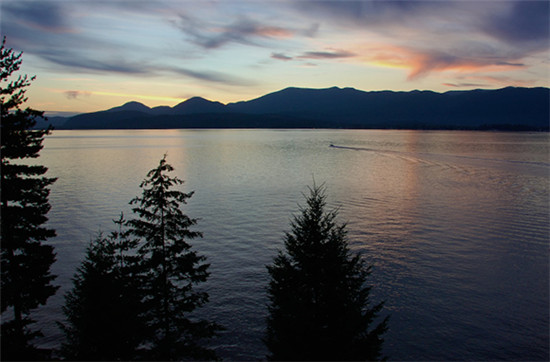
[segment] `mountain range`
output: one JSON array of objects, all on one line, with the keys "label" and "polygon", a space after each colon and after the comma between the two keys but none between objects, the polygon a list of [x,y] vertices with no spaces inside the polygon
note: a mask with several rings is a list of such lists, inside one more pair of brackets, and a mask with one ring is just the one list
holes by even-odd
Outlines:
[{"label": "mountain range", "polygon": [[151,129],[174,128],[295,128],[434,129],[470,129],[549,130],[550,110],[550,88],[522,88],[510,87],[492,90],[451,91],[443,93],[428,91],[412,91],[408,92],[378,91],[365,92],[352,88],[342,88],[312,89],[291,87],[247,101],[225,104],[198,97],[191,98],[173,107],[163,106],[151,108],[139,102],[129,102],[121,106],[102,111],[82,114],[66,118],[52,117],[49,121],[57,129]]}]

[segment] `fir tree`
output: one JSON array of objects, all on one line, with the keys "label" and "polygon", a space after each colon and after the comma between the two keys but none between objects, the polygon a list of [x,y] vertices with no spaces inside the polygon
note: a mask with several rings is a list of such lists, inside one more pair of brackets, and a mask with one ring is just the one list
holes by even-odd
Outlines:
[{"label": "fir tree", "polygon": [[189,313],[208,302],[208,294],[203,291],[197,291],[194,286],[207,280],[209,264],[204,263],[205,257],[192,250],[188,240],[203,236],[200,232],[189,230],[198,220],[190,218],[182,212],[181,208],[193,194],[173,190],[174,186],[182,185],[183,181],[167,174],[174,168],[166,162],[166,154],[157,167],[149,172],[146,179],[141,183],[142,196],[132,200],[133,211],[138,217],[128,222],[133,235],[141,239],[141,243],[137,253],[141,259],[142,280],[144,291],[145,317],[152,332],[149,342],[151,346],[149,359],[172,360],[181,358],[202,359],[216,358],[214,352],[200,345],[200,339],[213,337],[220,327],[214,323],[203,320],[193,320]]},{"label": "fir tree", "polygon": [[47,299],[56,292],[57,287],[51,284],[55,278],[49,270],[55,260],[54,247],[41,243],[47,239],[55,236],[55,231],[44,226],[50,206],[48,201],[49,187],[56,179],[42,176],[48,171],[46,167],[38,165],[30,165],[30,159],[38,158],[44,137],[50,130],[32,130],[36,123],[36,118],[43,117],[43,113],[29,108],[21,109],[27,99],[25,95],[26,89],[34,78],[19,75],[16,80],[10,80],[13,74],[19,70],[22,62],[22,53],[17,54],[11,49],[6,48],[4,37],[0,51],[0,81],[1,185],[1,310],[3,314],[1,347],[3,359],[28,359],[43,358],[32,345],[32,340],[37,336],[41,335],[40,331],[32,331],[28,325],[35,323],[29,314],[32,310],[46,303]]},{"label": "fir tree", "polygon": [[145,337],[145,324],[141,317],[141,300],[139,279],[135,275],[137,258],[133,253],[138,241],[131,239],[128,231],[123,231],[124,220],[121,213],[120,220],[113,220],[120,228],[106,237],[101,234],[88,246],[85,258],[74,277],[72,290],[66,294],[63,310],[67,320],[66,324],[59,324],[67,338],[61,349],[62,356],[69,360],[133,360],[139,356],[139,347]]},{"label": "fir tree", "polygon": [[336,225],[337,210],[325,212],[326,200],[325,189],[314,185],[306,199],[307,207],[301,209],[301,213],[292,220],[290,232],[286,232],[284,242],[286,252],[280,252],[268,269],[271,278],[268,289],[270,301],[265,342],[271,354],[269,358],[275,360],[375,360],[380,359],[383,333],[387,330],[387,318],[373,327],[374,322],[382,308],[382,303],[369,308],[369,297],[370,287],[365,284],[371,271],[358,254],[352,255],[348,246],[346,224]]}]

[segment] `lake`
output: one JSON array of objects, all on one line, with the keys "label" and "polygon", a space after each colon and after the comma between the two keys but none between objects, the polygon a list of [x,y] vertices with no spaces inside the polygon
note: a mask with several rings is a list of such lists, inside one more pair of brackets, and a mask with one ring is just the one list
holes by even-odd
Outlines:
[{"label": "lake", "polygon": [[191,217],[200,219],[195,230],[202,231],[205,238],[193,241],[193,247],[211,263],[211,277],[204,287],[210,292],[210,303],[199,312],[228,328],[212,345],[223,359],[255,360],[264,358],[267,352],[261,341],[265,327],[268,274],[265,267],[282,247],[283,234],[312,182],[326,184],[329,207],[339,209],[339,221],[347,223],[351,248],[372,264],[372,302],[386,301],[382,315],[391,315],[383,352],[392,360],[549,360],[549,213],[550,137],[548,133],[514,133],[442,131],[348,130],[113,130],[107,131],[56,131],[47,138],[39,162],[50,168],[47,176],[59,178],[51,188],[49,226],[56,229],[58,236],[48,242],[56,247],[57,261],[52,268],[62,289],[35,315],[45,335],[40,345],[54,347],[63,339],[54,322],[62,319],[63,294],[72,286],[70,280],[83,257],[85,248],[98,231],[110,231],[121,211],[130,216],[129,200],[140,194],[139,184],[166,152],[177,176],[185,180],[182,191],[196,191],[184,211]]}]

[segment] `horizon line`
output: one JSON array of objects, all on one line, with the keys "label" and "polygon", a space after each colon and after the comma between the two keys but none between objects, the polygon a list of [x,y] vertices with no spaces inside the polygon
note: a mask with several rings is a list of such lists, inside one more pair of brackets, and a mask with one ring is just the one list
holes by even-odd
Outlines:
[{"label": "horizon line", "polygon": [[[263,94],[251,99],[225,103],[200,96],[194,96],[186,98],[181,97],[182,101],[172,106],[166,105],[162,105],[151,107],[142,102],[134,100],[130,100],[120,105],[105,109],[87,112],[67,111],[43,110],[45,117],[60,117],[69,118],[78,115],[106,111],[132,103],[138,103],[150,109],[161,107],[166,107],[173,108],[190,100],[195,98],[199,98],[214,103],[219,103],[224,106],[226,106],[243,102],[247,102],[289,89],[312,90],[321,90],[340,89],[338,90],[350,89],[367,93],[380,93],[384,92],[399,93],[428,92],[443,94],[453,92],[461,92],[493,90],[499,90],[509,88],[521,88],[530,89],[543,88],[550,89],[550,86],[522,87],[524,86],[507,86],[495,88],[485,88],[459,89],[449,90],[442,92],[426,89],[415,89],[407,91],[403,90],[391,90],[387,89],[383,90],[375,90],[367,91],[352,87],[341,87],[337,86],[318,88],[289,86],[284,88]],[[157,98],[154,96],[148,96],[132,95],[139,99],[140,98],[148,99]],[[178,99],[178,97],[165,97],[167,98]]]}]

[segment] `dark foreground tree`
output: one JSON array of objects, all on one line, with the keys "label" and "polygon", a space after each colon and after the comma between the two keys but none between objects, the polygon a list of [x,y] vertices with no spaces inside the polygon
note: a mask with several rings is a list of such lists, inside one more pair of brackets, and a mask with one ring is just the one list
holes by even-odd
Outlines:
[{"label": "dark foreground tree", "polygon": [[384,303],[369,307],[369,295],[370,287],[365,284],[371,268],[367,267],[359,255],[352,255],[348,246],[345,225],[336,225],[335,220],[338,211],[325,212],[326,199],[324,187],[314,186],[306,198],[307,207],[301,209],[301,213],[291,222],[291,232],[285,234],[285,252],[280,252],[268,269],[271,279],[268,289],[270,301],[265,342],[271,354],[268,358],[274,360],[376,360],[381,357],[382,337],[387,328],[387,317],[375,326],[373,325]]},{"label": "dark foreground tree", "polygon": [[188,240],[203,236],[200,232],[189,230],[198,222],[183,213],[181,207],[193,193],[185,193],[172,189],[184,182],[179,179],[168,175],[174,168],[166,162],[166,154],[157,167],[149,172],[146,179],[141,183],[142,196],[132,200],[131,204],[136,205],[133,210],[137,217],[127,223],[133,235],[141,240],[138,251],[144,294],[145,317],[152,332],[149,340],[150,352],[149,359],[170,360],[183,358],[198,359],[211,359],[216,357],[214,352],[201,345],[201,339],[212,338],[220,327],[214,323],[204,320],[192,319],[191,312],[208,302],[208,293],[196,290],[195,285],[206,281],[209,275],[208,269],[209,265],[204,263],[205,257],[192,250]]},{"label": "dark foreground tree", "polygon": [[15,54],[13,50],[6,48],[4,37],[0,51],[0,87],[1,181],[1,308],[2,314],[1,347],[2,359],[7,360],[19,359],[24,360],[44,358],[31,343],[34,338],[41,335],[40,331],[32,331],[30,325],[34,322],[29,314],[32,310],[46,303],[47,299],[56,292],[57,287],[51,284],[55,277],[50,273],[50,268],[55,260],[54,247],[41,243],[48,238],[55,236],[55,231],[44,227],[50,207],[48,200],[49,192],[48,188],[56,179],[42,176],[47,172],[47,167],[31,164],[30,159],[37,158],[42,147],[43,138],[50,130],[32,130],[36,123],[36,118],[43,117],[43,113],[29,108],[21,109],[26,100],[25,93],[33,78],[19,75],[16,80],[10,80],[11,75],[19,70],[22,62],[21,53]]},{"label": "dark foreground tree", "polygon": [[141,305],[140,284],[135,272],[136,257],[132,250],[137,246],[137,241],[129,238],[129,232],[122,229],[124,221],[121,214],[120,219],[115,221],[119,226],[119,230],[106,237],[101,234],[88,246],[85,258],[73,279],[73,288],[65,297],[65,305],[62,310],[68,322],[60,324],[67,341],[62,345],[61,354],[66,360],[133,360],[139,357],[138,349],[144,338],[146,325],[141,317]]}]

